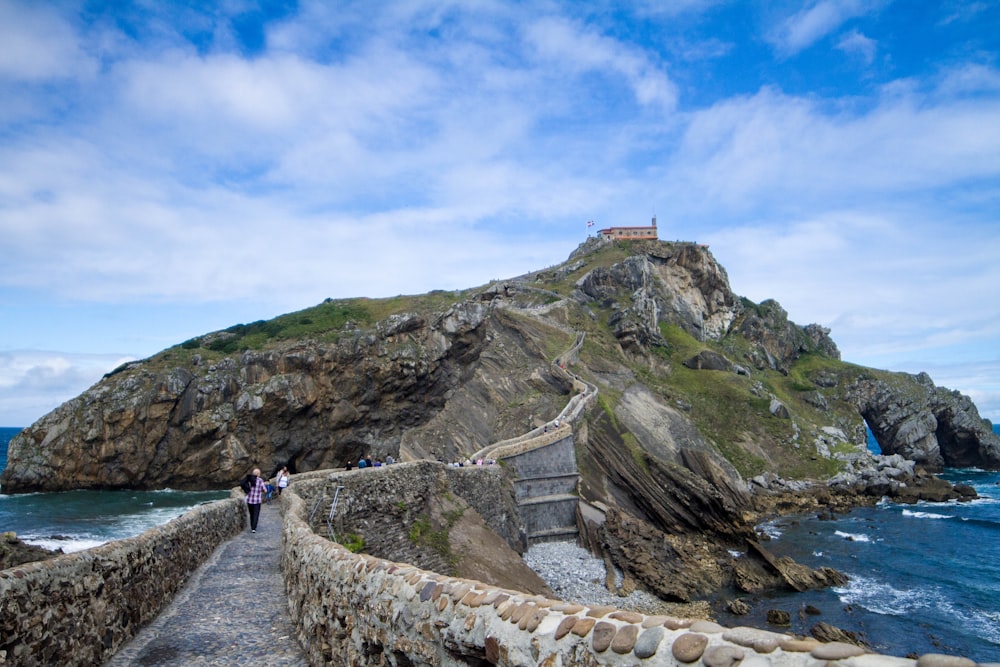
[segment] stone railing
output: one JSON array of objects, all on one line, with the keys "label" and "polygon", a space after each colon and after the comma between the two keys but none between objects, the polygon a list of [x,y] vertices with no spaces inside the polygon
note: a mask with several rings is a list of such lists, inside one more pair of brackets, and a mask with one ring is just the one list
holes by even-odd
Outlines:
[{"label": "stone railing", "polygon": [[194,571],[222,543],[237,535],[246,525],[246,513],[241,493],[234,492],[234,497],[199,506],[176,519],[131,538],[115,541],[98,547],[0,571],[0,664],[25,665],[100,665],[168,604]]},{"label": "stone railing", "polygon": [[282,564],[290,607],[298,638],[312,665],[404,664],[409,665],[643,665],[671,667],[700,660],[710,667],[729,667],[743,661],[746,666],[813,667],[833,660],[846,667],[957,667],[973,662],[946,656],[924,656],[920,661],[870,654],[851,644],[818,642],[751,628],[726,628],[713,622],[684,620],[559,601],[494,587],[476,581],[446,576],[412,566],[350,551],[314,533],[305,518],[309,510],[293,484],[283,497],[284,509]]},{"label": "stone railing", "polygon": [[573,435],[571,425],[564,424],[556,428],[543,432],[539,428],[537,435],[516,438],[492,445],[476,453],[476,458],[491,458],[500,459],[521,454],[534,449],[543,447]]}]

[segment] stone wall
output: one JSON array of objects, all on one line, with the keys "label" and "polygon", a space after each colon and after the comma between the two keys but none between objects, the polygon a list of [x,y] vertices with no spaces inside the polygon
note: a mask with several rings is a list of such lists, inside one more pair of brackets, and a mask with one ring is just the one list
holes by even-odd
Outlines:
[{"label": "stone wall", "polygon": [[[297,492],[300,486],[294,483],[283,497],[285,516],[283,529],[282,564],[290,607],[298,638],[312,665],[394,665],[417,666],[488,665],[641,665],[675,667],[700,660],[711,667],[727,667],[740,663],[748,666],[813,667],[833,660],[846,667],[921,667],[917,661],[865,653],[854,645],[803,640],[763,630],[723,627],[714,623],[632,613],[604,607],[589,607],[489,586],[476,581],[446,576],[412,565],[354,553],[314,533],[307,520],[311,507]],[[923,666],[958,667],[957,658],[924,656]],[[374,483],[380,481],[375,474],[356,479]]]},{"label": "stone wall", "polygon": [[425,522],[427,530],[438,529],[437,521],[446,510],[461,511],[458,503],[449,503],[448,498],[459,498],[482,516],[484,523],[520,554],[525,547],[513,489],[499,466],[479,466],[455,468],[431,460],[347,471],[329,472],[324,476],[304,479],[294,475],[296,493],[303,498],[308,509],[306,517],[311,529],[325,536],[329,531],[327,524],[335,488],[341,487],[334,516],[330,524],[341,542],[360,536],[364,538],[364,551],[438,571],[448,571],[447,555],[427,542],[411,539],[411,533],[418,522]]},{"label": "stone wall", "polygon": [[178,518],[135,537],[116,541],[94,548],[0,571],[0,664],[33,665],[74,665],[89,666],[101,664],[167,605],[198,566],[210,556],[217,546],[238,534],[246,525],[246,511],[241,492],[233,497],[197,507]]}]

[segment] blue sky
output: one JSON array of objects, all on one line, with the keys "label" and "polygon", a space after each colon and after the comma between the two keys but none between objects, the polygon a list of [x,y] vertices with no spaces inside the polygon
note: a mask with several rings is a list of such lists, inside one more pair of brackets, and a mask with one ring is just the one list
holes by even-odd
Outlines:
[{"label": "blue sky", "polygon": [[738,293],[756,301],[775,298],[797,323],[829,326],[845,360],[878,368],[929,373],[937,384],[970,394],[984,416],[1000,422],[1000,5],[978,1],[658,2],[221,2],[207,9],[194,2],[0,2],[0,425],[23,427],[82,391],[124,360],[144,357],[199,334],[308,307],[328,297],[385,296],[474,286],[559,263],[587,236],[587,219],[601,226],[645,224],[656,214],[662,239],[707,242]]}]

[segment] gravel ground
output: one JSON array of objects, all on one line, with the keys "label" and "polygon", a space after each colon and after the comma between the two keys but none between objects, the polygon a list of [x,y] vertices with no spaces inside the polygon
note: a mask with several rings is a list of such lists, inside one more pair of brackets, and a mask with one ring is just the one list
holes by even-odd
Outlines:
[{"label": "gravel ground", "polygon": [[[525,562],[550,586],[560,599],[587,605],[611,606],[626,610],[647,614],[664,614],[682,617],[708,618],[709,612],[707,604],[681,605],[665,602],[649,592],[637,589],[625,598],[610,592],[605,585],[605,568],[603,560],[597,558],[574,542],[547,542],[533,545],[524,555]],[[616,584],[621,585],[622,573],[616,570]]]}]

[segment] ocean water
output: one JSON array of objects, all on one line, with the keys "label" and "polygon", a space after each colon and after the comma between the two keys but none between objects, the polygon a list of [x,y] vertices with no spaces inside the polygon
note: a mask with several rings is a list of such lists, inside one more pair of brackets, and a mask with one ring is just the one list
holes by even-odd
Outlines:
[{"label": "ocean water", "polygon": [[[762,527],[773,538],[764,545],[778,556],[787,556],[812,567],[830,566],[850,576],[846,586],[817,591],[784,594],[766,598],[745,598],[754,608],[749,618],[722,614],[719,619],[723,624],[765,626],[767,609],[781,609],[792,614],[792,632],[808,634],[811,627],[821,621],[859,634],[878,652],[902,657],[913,654],[940,653],[965,656],[980,662],[1000,662],[1000,473],[969,469],[948,469],[942,476],[953,482],[972,485],[981,498],[972,502],[900,504],[884,502],[873,508],[859,508],[830,521],[811,516],[784,517]],[[808,604],[821,611],[817,617],[803,612]]]},{"label": "ocean water", "polygon": [[[52,549],[59,548],[68,553],[100,545],[112,540],[134,536],[179,516],[200,503],[228,497],[229,491],[194,492],[164,490],[160,491],[78,491],[0,495],[0,531],[14,531],[22,541]],[[19,428],[0,428],[0,471],[6,464],[8,442],[19,432]]]}]

